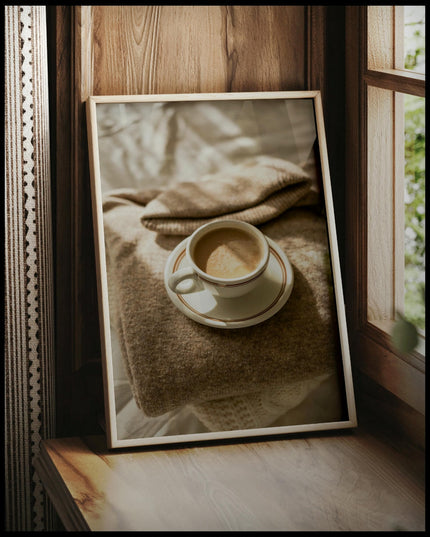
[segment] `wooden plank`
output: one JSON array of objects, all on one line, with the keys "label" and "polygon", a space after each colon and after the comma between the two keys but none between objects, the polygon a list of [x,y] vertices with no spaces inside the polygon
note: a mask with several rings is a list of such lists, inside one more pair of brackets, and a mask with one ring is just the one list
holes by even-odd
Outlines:
[{"label": "wooden plank", "polygon": [[[360,357],[360,370],[371,378],[424,416],[425,412],[425,372],[419,363],[415,367],[412,362],[413,356],[407,361],[396,355],[391,349],[387,336],[383,334],[370,323],[352,340],[356,352]],[[415,363],[420,359],[416,358]]]},{"label": "wooden plank", "polygon": [[221,445],[205,445],[163,450],[128,450],[108,452],[101,437],[58,439],[45,441],[46,450],[90,530],[192,531],[260,531],[359,531],[412,530],[423,531],[425,517],[424,474],[408,471],[403,458],[390,446],[363,433],[337,435]]},{"label": "wooden plank", "polygon": [[416,73],[405,71],[400,71],[392,69],[382,69],[384,70],[374,71],[368,70],[364,75],[364,79],[368,85],[374,85],[381,88],[398,92],[409,93],[421,97],[425,97],[426,95],[425,75],[421,75]]},{"label": "wooden plank", "polygon": [[[362,104],[365,99],[364,86],[361,80],[361,73],[360,62],[365,62],[360,44],[361,40],[362,10],[357,6],[347,6],[345,13],[345,26],[348,30],[346,36],[345,62],[347,91],[346,92],[346,128],[345,135],[346,141],[345,166],[346,173],[345,188],[345,228],[345,262],[346,266],[345,289],[345,306],[351,335],[363,325],[367,317],[367,191],[365,180],[366,174],[366,166],[361,156],[359,148],[365,149],[367,140],[365,134],[365,119],[362,115]],[[352,347],[352,359],[356,358]]]},{"label": "wooden plank", "polygon": [[357,399],[357,406],[360,419],[360,426],[372,434],[378,434],[385,433],[386,439],[394,448],[407,454],[410,470],[421,476],[425,475],[425,459],[418,454],[424,452],[426,443],[426,429],[425,416],[414,409],[366,375],[355,369],[354,374],[354,386],[359,395]]},{"label": "wooden plank", "polygon": [[55,509],[67,531],[87,531],[90,529],[82,516],[80,511],[70,495],[70,493],[65,483],[62,479],[43,445],[42,444],[40,454],[34,459],[34,468],[41,480]]},{"label": "wooden plank", "polygon": [[70,255],[72,247],[72,233],[70,221],[66,216],[71,214],[72,202],[72,183],[67,179],[70,172],[71,164],[70,142],[71,132],[63,126],[71,124],[71,110],[70,106],[71,92],[68,83],[71,57],[70,36],[71,25],[69,8],[65,6],[47,6],[48,47],[51,52],[49,74],[57,73],[58,83],[51,80],[51,85],[54,89],[51,93],[51,153],[53,161],[52,169],[54,206],[55,276],[55,311],[56,357],[61,356],[61,360],[56,359],[56,413],[57,417],[56,432],[62,434],[64,423],[70,423],[71,396],[69,379],[74,370],[73,363],[74,348],[73,341],[74,319],[73,313],[72,266]]},{"label": "wooden plank", "polygon": [[114,94],[180,93],[239,91],[268,91],[284,89],[305,89],[304,71],[305,63],[304,7],[300,6],[91,6],[91,11],[85,14],[91,18],[91,31],[85,44],[92,49],[91,55],[82,55],[89,61],[81,67],[93,81],[87,87],[92,87],[93,95]]},{"label": "wooden plank", "polygon": [[394,68],[394,31],[395,25],[394,20],[395,6],[366,6],[368,23],[367,40],[368,53],[367,54],[368,63],[367,68],[377,70],[387,68]]},{"label": "wooden plank", "polygon": [[311,90],[320,90],[323,104],[323,108],[326,113],[327,106],[327,87],[326,73],[327,69],[326,60],[326,14],[327,6],[314,6],[310,5],[307,10],[307,30],[308,34],[307,41],[307,74],[308,88]]},{"label": "wooden plank", "polygon": [[368,280],[368,320],[374,320],[394,319],[395,267],[394,246],[394,187],[393,182],[394,160],[394,102],[392,92],[369,86],[367,106],[368,113],[367,126],[368,130],[367,199],[367,223],[368,235],[367,240]]}]

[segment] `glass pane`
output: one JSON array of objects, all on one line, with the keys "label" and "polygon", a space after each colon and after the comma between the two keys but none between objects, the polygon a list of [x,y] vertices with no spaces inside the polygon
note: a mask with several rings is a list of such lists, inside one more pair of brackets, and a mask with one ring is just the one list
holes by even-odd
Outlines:
[{"label": "glass pane", "polygon": [[405,123],[405,286],[404,309],[405,317],[419,328],[424,331],[425,327],[425,303],[424,299],[425,281],[425,98],[409,95],[404,95]]},{"label": "glass pane", "polygon": [[412,70],[419,73],[425,73],[425,6],[404,6],[404,67],[409,70]]}]

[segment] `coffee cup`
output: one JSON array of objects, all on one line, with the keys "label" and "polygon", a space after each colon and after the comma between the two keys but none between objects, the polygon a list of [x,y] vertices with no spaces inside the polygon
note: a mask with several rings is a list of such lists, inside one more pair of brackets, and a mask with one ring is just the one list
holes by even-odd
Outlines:
[{"label": "coffee cup", "polygon": [[175,293],[182,294],[204,290],[209,291],[212,295],[227,298],[239,297],[249,292],[257,286],[268,264],[270,255],[269,245],[265,236],[258,228],[246,222],[228,219],[211,221],[199,227],[187,240],[185,253],[187,266],[174,272],[168,279],[168,286]]}]

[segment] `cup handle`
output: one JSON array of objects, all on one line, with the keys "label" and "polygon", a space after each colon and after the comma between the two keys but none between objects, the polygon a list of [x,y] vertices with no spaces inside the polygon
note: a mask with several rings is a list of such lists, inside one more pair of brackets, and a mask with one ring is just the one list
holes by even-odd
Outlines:
[{"label": "cup handle", "polygon": [[[202,285],[197,275],[191,267],[187,267],[174,272],[168,279],[168,285],[170,289],[174,292],[178,294],[185,294],[189,293],[194,292],[202,288]],[[181,282],[186,280],[190,280],[190,284],[182,288],[178,288],[178,286]]]}]

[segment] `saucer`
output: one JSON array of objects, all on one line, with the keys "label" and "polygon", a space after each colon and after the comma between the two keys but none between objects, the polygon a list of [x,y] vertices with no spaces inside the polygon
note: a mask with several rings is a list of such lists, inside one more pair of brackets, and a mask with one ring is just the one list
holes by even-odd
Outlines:
[{"label": "saucer", "polygon": [[167,293],[174,305],[184,314],[198,323],[218,328],[231,329],[252,326],[267,320],[280,310],[288,300],[292,290],[294,279],[293,269],[286,255],[274,241],[267,237],[270,249],[270,256],[268,265],[261,278],[261,283],[246,295],[235,298],[226,298],[216,297],[206,290],[198,291],[185,294],[177,294],[168,287],[167,280],[176,270],[189,266],[185,255],[187,239],[183,240],[170,254],[165,267],[164,280]]}]

